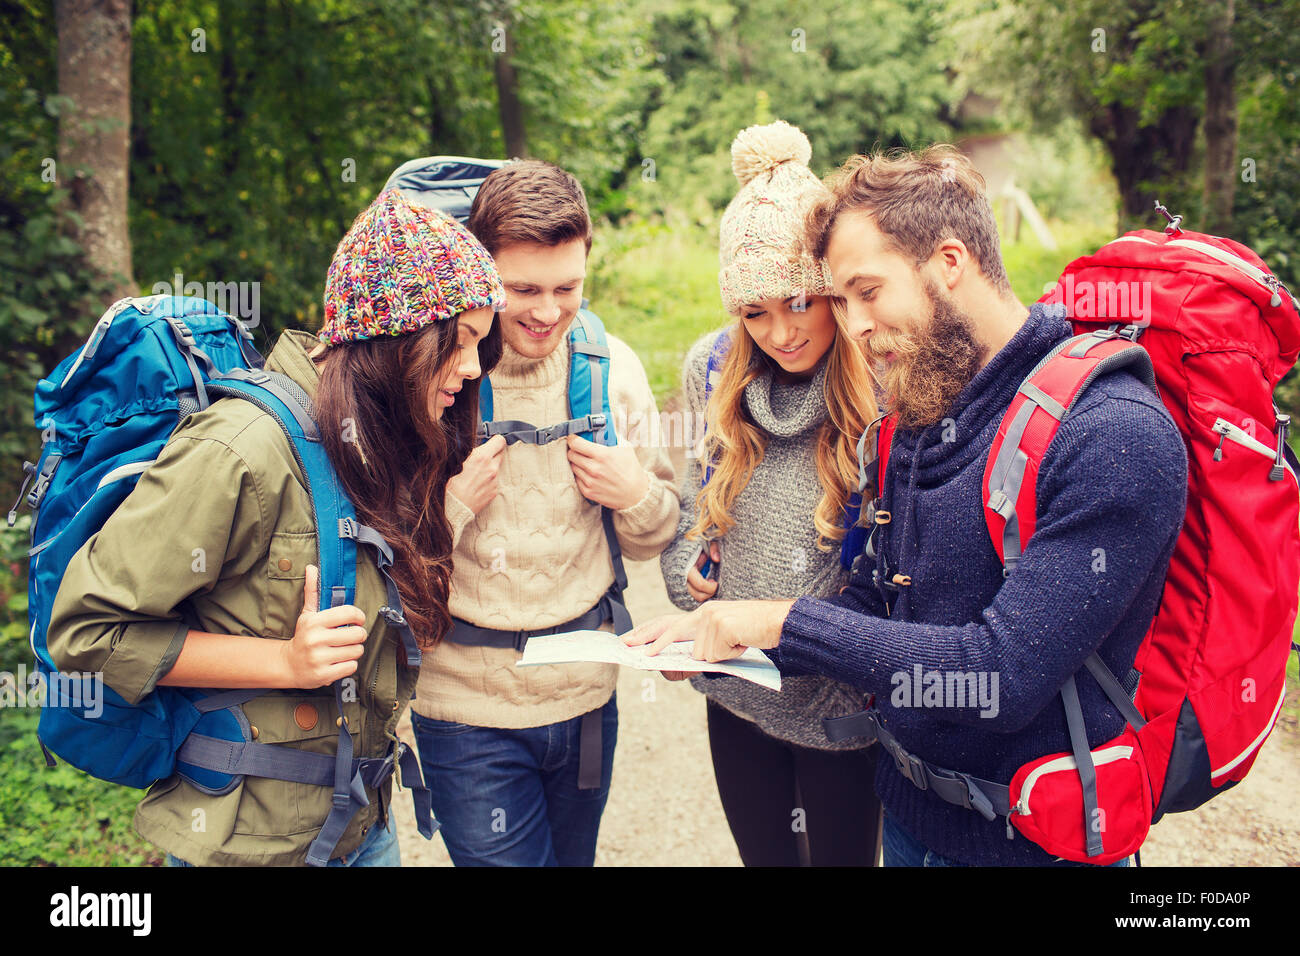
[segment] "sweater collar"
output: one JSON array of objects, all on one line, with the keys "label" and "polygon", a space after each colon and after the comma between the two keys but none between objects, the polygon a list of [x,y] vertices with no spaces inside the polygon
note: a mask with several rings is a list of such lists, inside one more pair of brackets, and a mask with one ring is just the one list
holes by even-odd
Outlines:
[{"label": "sweater collar", "polygon": [[567,376],[569,364],[569,351],[566,339],[557,344],[550,354],[541,359],[530,358],[521,354],[504,341],[501,359],[491,373],[491,380],[494,387],[543,387],[553,385]]},{"label": "sweater collar", "polygon": [[821,424],[827,416],[828,412],[824,395],[829,353],[829,349],[819,362],[812,377],[806,380],[788,383],[777,381],[769,362],[762,362],[763,372],[745,386],[743,400],[754,422],[772,436],[783,438],[793,437]]},{"label": "sweater collar", "polygon": [[1000,421],[1020,384],[1041,358],[1071,332],[1063,319],[1035,303],[1022,326],[964,388],[943,422],[920,429],[898,429],[891,453],[891,466],[897,454],[898,463],[911,467],[915,456],[919,480],[929,485],[950,477],[976,457],[987,453],[988,443],[976,440],[990,423]]}]

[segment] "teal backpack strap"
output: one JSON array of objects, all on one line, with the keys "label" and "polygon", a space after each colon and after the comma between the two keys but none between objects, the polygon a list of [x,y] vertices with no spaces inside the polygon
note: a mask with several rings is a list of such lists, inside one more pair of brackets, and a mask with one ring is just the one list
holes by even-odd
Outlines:
[{"label": "teal backpack strap", "polygon": [[[603,325],[594,313],[582,307],[578,312],[570,329],[569,413],[573,422],[592,421],[593,429],[581,436],[601,445],[614,446],[617,442],[609,400],[609,376],[610,352]],[[613,513],[609,508],[601,507],[601,517],[614,571],[614,580],[606,596],[615,632],[621,635],[633,627],[623,596],[628,582],[613,521]],[[600,402],[599,411],[594,407],[597,396]]]},{"label": "teal backpack strap", "polygon": [[[593,427],[581,435],[589,441],[610,446],[617,444],[610,408],[608,389],[609,384],[608,373],[610,353],[603,325],[595,314],[584,308],[578,311],[569,333],[569,346],[571,355],[569,377],[569,403],[571,420],[591,419]],[[599,400],[599,413],[603,418],[603,428],[594,418],[597,396]]]},{"label": "teal backpack strap", "polygon": [[[378,611],[398,633],[409,665],[420,667],[421,652],[402,610],[400,595],[390,572],[394,553],[380,534],[357,520],[352,502],[333,471],[314,419],[311,401],[295,382],[275,372],[236,369],[208,385],[215,395],[241,398],[265,410],[280,424],[307,483],[317,530],[320,601],[322,608],[355,603],[357,544],[366,544],[376,551],[376,564],[385,583],[388,603]],[[330,812],[307,852],[308,865],[325,866],[355,813],[370,803],[364,788],[378,788],[397,765],[402,768],[403,780],[415,797],[417,828],[428,839],[437,827],[431,813],[431,795],[423,785],[414,761],[401,743],[384,758],[355,759],[353,742],[344,707],[343,680],[332,686],[340,719],[335,755],[297,752],[247,739],[231,742],[192,733],[177,759],[199,769],[218,769],[232,776],[252,774],[334,787]],[[262,691],[238,691],[225,703],[221,694],[197,705],[206,714],[249,699]]]},{"label": "teal backpack strap", "polygon": [[[486,376],[480,385],[480,413],[482,421],[477,435],[480,443],[500,433],[509,445],[518,442],[541,445],[575,434],[595,443],[610,446],[618,444],[609,401],[609,375],[610,351],[602,322],[586,308],[585,300],[569,328],[568,343],[570,354],[568,387],[569,421],[542,428],[520,421],[493,421],[492,389]],[[601,521],[613,565],[614,581],[595,607],[579,618],[561,626],[566,629],[599,628],[607,619],[612,621],[616,635],[631,631],[633,624],[623,596],[628,582],[610,508],[601,507]],[[601,712],[600,707],[584,716],[580,729],[578,790],[598,789],[602,779]],[[502,632],[475,626],[459,619],[447,639],[454,643],[473,646],[514,647],[521,651],[527,639],[536,634],[559,632],[554,627],[533,631]]]},{"label": "teal backpack strap", "polygon": [[[544,427],[516,420],[493,421],[494,407],[490,379],[485,376],[480,383],[480,424],[476,438],[480,444],[497,435],[505,437],[508,446],[519,442],[542,446],[572,434],[603,444],[614,444],[616,440],[608,411],[608,384],[607,373],[609,350],[605,342],[603,328],[593,314],[583,309],[577,313],[569,332],[570,364],[569,394],[570,420]],[[601,394],[602,404],[600,411],[592,413],[591,394]]]},{"label": "teal backpack strap", "polygon": [[[519,421],[494,421],[491,383],[485,376],[480,385],[480,423],[477,440],[481,443],[496,435],[503,435],[508,445],[518,442],[543,446],[573,433],[601,445],[612,446],[618,443],[609,400],[609,375],[610,351],[603,325],[597,316],[586,308],[585,300],[569,329],[570,369],[568,383],[569,420],[545,427]],[[633,626],[622,595],[628,583],[611,511],[602,507],[602,526],[608,543],[615,579],[601,603],[607,605],[616,633],[623,634]],[[482,645],[494,638],[473,632],[485,630],[459,625],[452,637],[453,642]],[[520,634],[508,634],[500,646],[513,646],[519,642]]]},{"label": "teal backpack strap", "polygon": [[480,385],[479,408],[481,421],[485,423],[490,423],[493,418],[493,391],[489,377],[485,375],[482,377]]}]

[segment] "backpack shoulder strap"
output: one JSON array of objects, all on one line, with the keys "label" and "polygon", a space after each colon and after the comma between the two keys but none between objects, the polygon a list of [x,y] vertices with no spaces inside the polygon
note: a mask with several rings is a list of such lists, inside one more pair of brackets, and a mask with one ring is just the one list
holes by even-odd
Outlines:
[{"label": "backpack shoulder strap", "polygon": [[[610,352],[603,325],[595,315],[584,307],[578,311],[570,328],[567,341],[570,355],[568,385],[569,420],[544,427],[516,420],[494,421],[493,389],[487,375],[480,382],[480,424],[476,433],[479,444],[501,434],[510,445],[520,441],[543,446],[573,433],[598,444],[615,445],[617,440],[609,398],[609,374]],[[599,408],[595,403],[595,396],[599,396]]]},{"label": "backpack shoulder strap", "polygon": [[723,329],[715,338],[710,348],[707,360],[705,382],[705,402],[706,406],[720,377],[722,365],[730,351],[732,343],[729,329]]},{"label": "backpack shoulder strap", "polygon": [[340,535],[344,520],[356,521],[352,503],[336,477],[326,455],[308,398],[294,382],[286,377],[262,370],[246,371],[238,370],[210,385],[209,390],[221,396],[237,397],[251,402],[272,416],[281,426],[301,467],[312,503],[318,534],[321,606],[328,607],[355,603],[356,548],[354,540]]},{"label": "backpack shoulder strap", "polygon": [[[713,392],[720,378],[722,365],[730,351],[732,343],[729,329],[723,329],[715,338],[710,348],[706,365],[704,399],[705,416],[707,421],[707,408]],[[701,479],[701,488],[708,484],[714,470],[713,462],[709,460],[704,463]]]},{"label": "backpack shoulder strap", "polygon": [[224,375],[210,387],[217,395],[241,398],[253,402],[273,417],[283,429],[302,468],[312,503],[317,530],[321,602],[329,607],[355,603],[357,542],[371,546],[376,552],[376,562],[386,585],[388,603],[379,612],[399,631],[410,666],[420,666],[420,649],[403,615],[400,596],[390,571],[394,556],[391,548],[379,532],[359,522],[351,499],[339,481],[319,436],[310,399],[295,382],[278,372],[236,370]]},{"label": "backpack shoulder strap", "polygon": [[[388,603],[379,611],[399,633],[409,666],[419,667],[422,654],[402,611],[400,595],[389,570],[394,554],[382,535],[357,520],[354,506],[328,459],[307,395],[289,377],[263,370],[234,370],[211,383],[208,389],[216,395],[242,398],[262,408],[280,424],[302,469],[312,503],[317,531],[321,597],[328,595],[328,607],[355,603],[357,541],[374,547],[378,568],[386,584]],[[308,850],[307,863],[324,867],[354,814],[367,803],[353,764],[354,745],[345,714],[342,679],[334,684],[336,705],[341,716],[333,779],[334,796],[329,815]],[[422,832],[428,828],[423,818],[420,823]]]},{"label": "backpack shoulder strap", "polygon": [[570,420],[581,421],[595,414],[603,415],[603,424],[593,417],[589,420],[590,428],[577,433],[598,444],[611,445],[617,444],[609,398],[609,379],[610,351],[603,324],[595,314],[583,307],[577,313],[568,333],[568,344],[570,352],[568,395]]},{"label": "backpack shoulder strap", "polygon": [[1036,526],[1036,478],[1042,461],[1064,417],[1089,384],[1099,376],[1122,367],[1129,367],[1154,391],[1156,387],[1154,369],[1146,349],[1106,328],[1068,338],[1049,352],[1025,378],[1004,415],[990,449],[983,480],[984,509],[991,540],[1008,576],[1017,564]]},{"label": "backpack shoulder strap", "polygon": [[[853,570],[858,560],[868,549],[874,532],[877,511],[883,491],[883,478],[896,425],[896,415],[882,414],[866,426],[856,445],[856,455],[858,467],[858,482],[855,490],[851,491],[844,508],[843,523],[845,534],[841,543],[840,561],[843,568]],[[869,489],[871,495],[866,514],[863,513],[863,500]],[[874,557],[874,550],[866,556]],[[870,435],[870,451],[867,444]]]},{"label": "backpack shoulder strap", "polygon": [[[569,390],[570,427],[577,429],[587,423],[590,430],[573,431],[596,443],[611,446],[618,444],[609,399],[609,381],[610,351],[603,324],[595,314],[587,309],[585,300],[570,328],[568,342],[570,351]],[[606,596],[615,633],[623,633],[631,629],[632,623],[623,595],[628,583],[620,546],[613,522],[613,513],[608,507],[601,507],[602,528],[606,538],[615,578]],[[600,402],[599,411],[594,407],[597,395]]]},{"label": "backpack shoulder strap", "polygon": [[[897,427],[897,414],[887,414],[881,419],[876,442],[877,448],[876,465],[877,497],[883,492],[885,475],[892,446],[892,439]],[[860,480],[866,476],[860,468]]]}]

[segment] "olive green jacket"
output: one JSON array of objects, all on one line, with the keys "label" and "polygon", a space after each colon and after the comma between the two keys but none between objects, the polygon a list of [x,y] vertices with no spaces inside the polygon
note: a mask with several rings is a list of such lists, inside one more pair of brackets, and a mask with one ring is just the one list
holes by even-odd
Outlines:
[{"label": "olive green jacket", "polygon": [[[279,423],[248,401],[224,398],[183,422],[122,505],[71,559],[53,607],[47,642],[55,664],[65,671],[102,672],[105,683],[129,702],[138,702],[175,663],[190,623],[198,630],[279,640],[291,639],[302,607],[305,566],[319,560],[313,513],[303,477]],[[303,865],[308,847],[330,811],[332,788],[263,778],[246,778],[229,794],[211,797],[175,775],[155,783],[138,807],[134,824],[143,838],[194,865]],[[343,697],[357,757],[383,756],[395,738],[396,725],[414,690],[418,673],[399,656],[400,636],[377,611],[386,604],[386,591],[369,547],[358,547],[355,603],[365,614],[369,636],[356,675],[355,702]],[[269,692],[242,706],[259,742],[330,754],[336,753],[338,712],[331,687]],[[267,368],[288,375],[313,398],[320,376],[308,354],[318,343],[308,332],[284,332],[267,360]],[[334,850],[335,857],[354,851],[373,825],[386,823],[392,780],[357,814]]]}]

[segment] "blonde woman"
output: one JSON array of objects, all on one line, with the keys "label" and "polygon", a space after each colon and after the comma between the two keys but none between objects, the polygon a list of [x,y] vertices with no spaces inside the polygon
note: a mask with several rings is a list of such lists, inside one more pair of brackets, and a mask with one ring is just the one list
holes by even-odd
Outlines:
[{"label": "blonde woman", "polygon": [[[732,163],[741,187],[721,219],[720,292],[734,325],[696,341],[685,361],[682,381],[693,421],[707,414],[707,430],[700,456],[688,462],[676,539],[660,556],[669,597],[686,611],[709,599],[771,599],[834,594],[848,579],[839,561],[845,507],[857,478],[855,442],[878,413],[862,347],[840,333],[828,267],[800,253],[803,213],[826,189],[806,167],[812,148],[801,131],[780,121],[744,130],[732,144]],[[745,865],[875,865],[879,846],[880,806],[873,790],[875,749],[827,741],[820,720],[861,710],[865,697],[853,688],[821,677],[787,677],[780,693],[735,678],[696,676],[691,685],[706,694],[711,751],[720,798]]]}]

